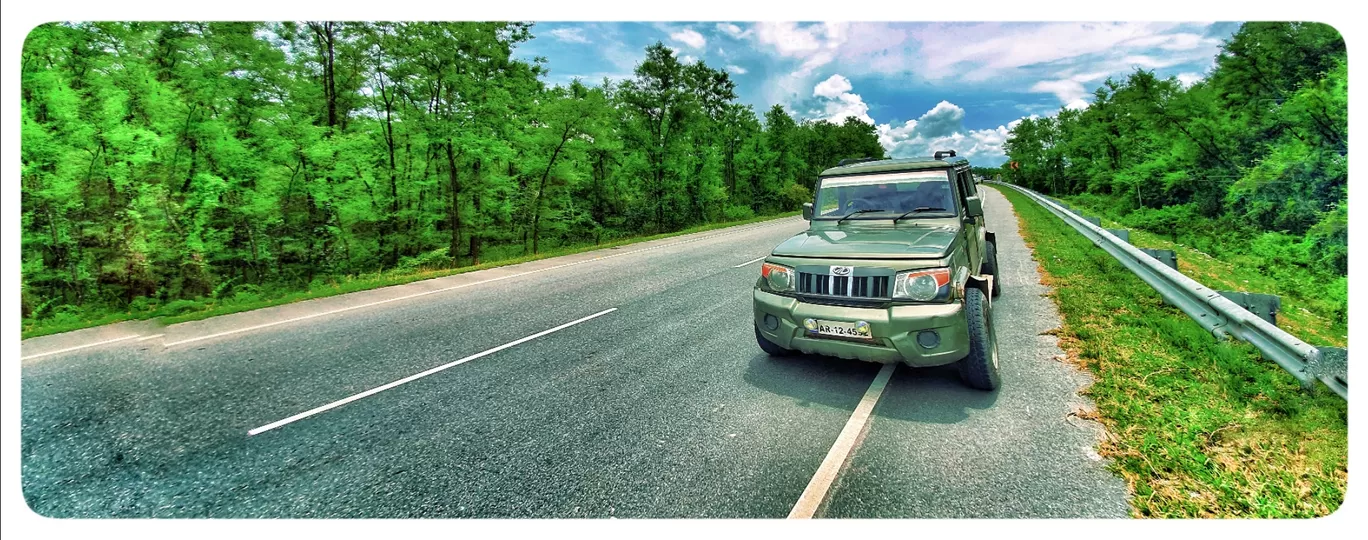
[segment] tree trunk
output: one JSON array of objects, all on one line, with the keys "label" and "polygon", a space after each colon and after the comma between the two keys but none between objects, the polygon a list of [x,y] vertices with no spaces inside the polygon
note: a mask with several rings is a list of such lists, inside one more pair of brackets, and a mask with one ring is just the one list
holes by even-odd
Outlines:
[{"label": "tree trunk", "polygon": [[481,210],[481,203],[480,192],[478,188],[481,182],[481,159],[475,159],[473,166],[473,185],[477,187],[472,190],[472,198],[476,220],[474,229],[470,232],[469,248],[472,265],[480,265],[480,242],[479,217]]},{"label": "tree trunk", "polygon": [[460,266],[460,232],[459,199],[460,188],[453,142],[448,140],[446,148],[449,182],[451,194],[451,202],[448,214],[451,237],[449,245],[449,255],[453,260],[454,266]]},{"label": "tree trunk", "polygon": [[334,67],[335,58],[334,43],[335,45],[334,22],[329,21],[321,23],[308,23],[309,27],[314,31],[319,50],[320,62],[323,67],[323,87],[326,104],[326,119],[330,135],[337,124],[337,112]]},{"label": "tree trunk", "polygon": [[560,142],[553,152],[543,173],[540,180],[538,189],[534,198],[533,209],[533,217],[532,238],[533,246],[532,251],[534,255],[539,253],[539,225],[541,213],[541,208],[547,181],[550,173],[559,154],[568,140],[571,129],[571,125],[567,124],[562,134]]}]

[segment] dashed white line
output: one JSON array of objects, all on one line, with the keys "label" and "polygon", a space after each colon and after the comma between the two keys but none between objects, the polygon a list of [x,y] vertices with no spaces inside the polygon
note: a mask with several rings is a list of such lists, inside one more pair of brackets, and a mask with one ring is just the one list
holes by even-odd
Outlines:
[{"label": "dashed white line", "polygon": [[570,327],[610,313],[618,309],[611,308],[517,340],[460,359],[351,396],[286,418],[248,431],[250,437],[332,409],[375,394],[465,363],[509,348]]},{"label": "dashed white line", "polygon": [[766,257],[763,256],[734,266],[731,268],[739,268],[745,266],[764,260]]},{"label": "dashed white line", "polygon": [[896,367],[896,364],[885,364],[873,381],[816,472],[788,516],[789,519],[811,519],[821,507],[841,470],[847,462],[867,424],[872,412]]},{"label": "dashed white line", "polygon": [[474,286],[587,263],[710,239],[787,223],[792,220],[785,219],[754,226],[662,245],[593,258],[474,282],[451,286],[373,302],[317,313],[201,336],[189,338],[164,344],[168,347],[276,326],[363,308]]},{"label": "dashed white line", "polygon": [[22,357],[21,360],[27,360],[74,351],[78,350],[118,342],[139,337],[138,335],[130,335],[104,341],[77,346],[59,350]]}]

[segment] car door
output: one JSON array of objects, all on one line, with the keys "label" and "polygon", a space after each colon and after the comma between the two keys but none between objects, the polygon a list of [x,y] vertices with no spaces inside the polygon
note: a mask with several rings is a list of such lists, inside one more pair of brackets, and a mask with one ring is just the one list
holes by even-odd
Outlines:
[{"label": "car door", "polygon": [[[981,269],[986,242],[985,227],[985,221],[983,215],[971,218],[966,215],[963,221],[963,232],[967,241],[967,253],[969,260],[970,270],[976,274]],[[961,199],[961,207],[967,209],[966,197],[979,196],[967,166],[956,171],[957,190]]]}]

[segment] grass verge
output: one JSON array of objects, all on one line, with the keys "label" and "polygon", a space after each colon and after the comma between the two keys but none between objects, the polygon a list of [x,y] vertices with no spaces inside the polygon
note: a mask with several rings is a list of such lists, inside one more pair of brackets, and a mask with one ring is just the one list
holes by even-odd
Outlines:
[{"label": "grass verge", "polygon": [[[1180,272],[1210,288],[1217,290],[1240,291],[1275,294],[1280,297],[1281,308],[1277,316],[1278,326],[1312,345],[1346,347],[1348,338],[1347,321],[1337,320],[1335,311],[1345,307],[1337,304],[1321,291],[1308,291],[1262,272],[1259,267],[1273,262],[1255,256],[1244,254],[1231,254],[1214,257],[1191,246],[1174,242],[1164,236],[1133,228],[1129,232],[1132,245],[1145,248],[1173,250],[1177,254]],[[1106,212],[1097,211],[1075,197],[1065,197],[1065,201],[1073,208],[1087,215],[1102,216],[1103,226],[1111,228],[1126,228],[1123,224],[1106,217]]]},{"label": "grass verge", "polygon": [[[1206,517],[1318,517],[1334,512],[1343,501],[1347,477],[1347,404],[1322,386],[1304,391],[1296,380],[1247,344],[1218,341],[1179,310],[1164,305],[1156,292],[1076,231],[1025,196],[1010,189],[998,189],[1015,207],[1022,233],[1063,316],[1063,325],[1056,332],[1069,361],[1095,374],[1096,382],[1084,391],[1097,404],[1096,417],[1109,431],[1099,450],[1130,487],[1132,512],[1137,517],[1187,518]],[[1209,269],[1201,258],[1190,261],[1184,272]]]},{"label": "grass verge", "polygon": [[301,301],[402,284],[469,272],[638,243],[793,216],[799,212],[789,212],[780,214],[698,226],[675,232],[625,238],[599,244],[587,244],[568,246],[533,255],[518,256],[488,261],[475,265],[452,268],[430,268],[407,271],[391,271],[351,276],[342,276],[326,281],[322,287],[291,291],[276,291],[244,298],[205,298],[190,302],[181,301],[154,310],[91,314],[87,316],[62,319],[23,320],[21,336],[25,339],[125,321],[158,319],[162,324],[174,324]]}]

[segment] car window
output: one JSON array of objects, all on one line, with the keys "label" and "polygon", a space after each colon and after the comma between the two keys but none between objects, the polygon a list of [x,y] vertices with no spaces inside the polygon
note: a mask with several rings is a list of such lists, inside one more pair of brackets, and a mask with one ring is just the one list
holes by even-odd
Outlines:
[{"label": "car window", "polygon": [[817,218],[822,219],[835,219],[859,210],[878,210],[862,215],[869,218],[887,219],[889,214],[901,214],[917,208],[945,208],[943,212],[926,212],[930,215],[953,213],[954,206],[949,174],[944,170],[934,170],[847,177],[834,177],[822,179],[816,198]]}]

